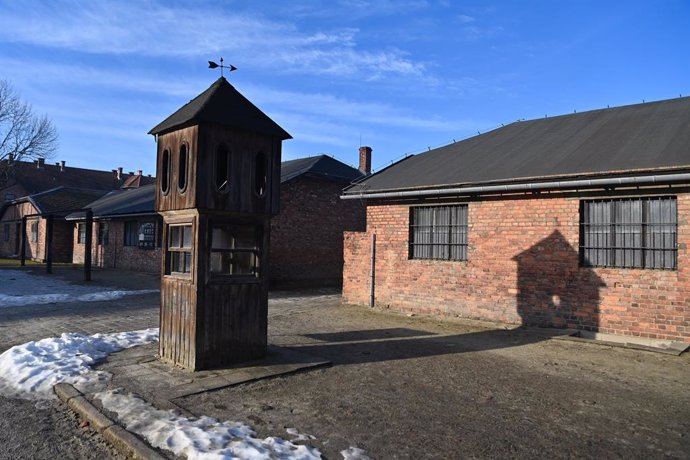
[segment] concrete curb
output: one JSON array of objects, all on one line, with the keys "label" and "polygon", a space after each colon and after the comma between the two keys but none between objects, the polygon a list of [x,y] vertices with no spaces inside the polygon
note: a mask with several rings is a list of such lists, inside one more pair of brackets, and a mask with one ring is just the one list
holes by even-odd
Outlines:
[{"label": "concrete curb", "polygon": [[146,460],[163,460],[166,459],[138,437],[117,424],[103,413],[83,396],[83,394],[76,389],[71,384],[63,383],[59,383],[54,386],[54,391],[59,398],[73,410],[90,423],[90,425],[119,451],[131,458]]}]

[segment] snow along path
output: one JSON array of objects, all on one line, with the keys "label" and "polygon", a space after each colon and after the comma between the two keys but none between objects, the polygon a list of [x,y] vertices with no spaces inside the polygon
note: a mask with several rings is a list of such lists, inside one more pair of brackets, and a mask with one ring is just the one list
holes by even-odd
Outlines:
[{"label": "snow along path", "polygon": [[[0,273],[0,285],[2,286],[0,294],[0,308],[53,303],[103,301],[114,300],[125,296],[146,294],[160,292],[157,290],[100,290],[90,286],[77,285],[69,283],[57,278],[38,277],[29,273],[18,270],[8,270],[2,269]],[[32,293],[27,296],[26,292]]]},{"label": "snow along path", "polygon": [[110,373],[92,370],[90,366],[106,358],[109,354],[123,349],[155,342],[158,338],[158,328],[152,328],[138,331],[104,334],[96,334],[91,336],[75,333],[66,333],[58,337],[34,341],[12,347],[0,355],[0,395],[25,399],[51,399],[56,398],[52,388],[55,384],[63,382],[71,384],[81,391],[89,393],[104,389],[110,378]]},{"label": "snow along path", "polygon": [[[48,338],[12,347],[0,355],[0,395],[30,399],[54,399],[53,385],[61,382],[70,383],[82,392],[91,393],[100,400],[105,409],[118,414],[119,421],[128,429],[142,436],[153,446],[171,451],[177,455],[184,455],[189,459],[289,459],[304,460],[321,459],[321,454],[318,449],[293,442],[315,439],[310,435],[301,433],[293,428],[288,428],[287,433],[293,436],[292,442],[274,436],[259,440],[252,428],[242,423],[229,421],[220,422],[210,417],[189,418],[181,416],[174,412],[157,409],[137,395],[116,390],[103,391],[111,377],[110,373],[92,370],[92,365],[106,358],[108,354],[135,346],[151,343],[158,340],[158,328],[137,331],[87,336],[75,333],[64,334],[56,338]],[[368,460],[366,453],[360,449],[351,447],[341,453],[347,460]]]}]

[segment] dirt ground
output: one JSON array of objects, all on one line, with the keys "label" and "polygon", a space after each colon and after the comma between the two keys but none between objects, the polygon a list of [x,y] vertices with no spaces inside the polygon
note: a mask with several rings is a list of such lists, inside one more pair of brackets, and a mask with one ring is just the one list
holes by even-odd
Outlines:
[{"label": "dirt ground", "polygon": [[248,422],[263,436],[285,436],[287,427],[316,436],[312,443],[329,458],[340,458],[339,452],[353,445],[363,449],[373,458],[562,458],[571,457],[628,458],[690,458],[690,355],[678,357],[614,347],[547,339],[545,335],[523,330],[486,329],[472,323],[411,317],[354,306],[341,306],[339,295],[290,297],[274,293],[269,309],[269,342],[331,360],[334,366],[188,397],[175,401],[195,414]]}]

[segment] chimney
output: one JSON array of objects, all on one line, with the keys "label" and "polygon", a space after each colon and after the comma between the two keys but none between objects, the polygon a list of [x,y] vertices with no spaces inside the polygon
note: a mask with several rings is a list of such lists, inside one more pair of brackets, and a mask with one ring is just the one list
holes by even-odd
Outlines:
[{"label": "chimney", "polygon": [[140,168],[137,173],[138,176],[142,176],[142,174],[143,172]]},{"label": "chimney", "polygon": [[45,158],[38,158],[37,163],[37,168],[39,169],[43,169],[45,165]]},{"label": "chimney", "polygon": [[8,164],[12,164],[14,160],[14,155],[13,153],[9,153],[7,157],[7,162]]},{"label": "chimney", "polygon": [[62,173],[65,169],[66,161],[64,160],[63,159],[60,163],[60,170]]},{"label": "chimney", "polygon": [[359,148],[359,171],[366,175],[371,174],[371,168],[372,148],[367,146],[363,146]]},{"label": "chimney", "polygon": [[117,174],[116,176],[117,180],[121,180],[122,179],[123,167],[118,167],[117,170]]}]

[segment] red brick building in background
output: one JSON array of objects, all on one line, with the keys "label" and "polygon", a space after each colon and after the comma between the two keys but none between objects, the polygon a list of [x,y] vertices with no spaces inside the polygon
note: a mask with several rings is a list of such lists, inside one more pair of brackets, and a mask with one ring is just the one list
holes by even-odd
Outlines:
[{"label": "red brick building in background", "polygon": [[[366,305],[374,294],[375,304],[400,310],[531,325],[574,328],[585,331],[690,342],[690,97],[513,123],[493,131],[405,159],[345,190],[344,200],[367,200],[367,231],[345,233],[344,301]],[[372,238],[375,234],[373,294],[371,290]]]},{"label": "red brick building in background", "polygon": [[132,172],[124,173],[121,167],[108,171],[69,167],[63,162],[48,165],[43,158],[32,162],[14,161],[11,157],[3,161],[3,168],[8,172],[8,179],[0,188],[0,223],[2,234],[0,241],[0,257],[18,257],[21,246],[21,227],[22,217],[27,216],[27,227],[26,258],[44,262],[46,258],[47,232],[46,227],[48,214],[54,217],[53,254],[55,262],[71,262],[73,246],[72,240],[73,228],[64,219],[67,214],[88,204],[112,190],[123,188],[133,188],[156,181],[151,176],[143,176],[141,169],[136,175]]},{"label": "red brick building in background", "polygon": [[[93,212],[92,243],[92,266],[104,268],[121,269],[156,273],[160,271],[161,255],[161,218],[154,210],[155,184],[132,188],[125,188],[110,192],[97,200],[86,205]],[[86,235],[87,228],[84,219],[84,212],[74,212],[66,217],[71,226],[73,250],[71,261],[76,264],[84,263]]]},{"label": "red brick building in background", "polygon": [[48,240],[47,235],[48,216],[53,216],[53,261],[58,262],[71,262],[73,246],[72,241],[72,226],[63,219],[70,211],[83,207],[106,192],[98,190],[88,190],[64,187],[59,187],[54,189],[19,198],[0,206],[0,226],[3,234],[0,240],[0,257],[19,257],[22,237],[22,218],[26,216],[26,233],[25,258],[43,262],[47,259]]},{"label": "red brick building in background", "polygon": [[365,207],[360,201],[344,201],[339,198],[344,188],[368,173],[366,158],[370,169],[371,151],[370,147],[362,147],[362,151],[366,153],[364,162],[360,162],[361,171],[325,155],[286,161],[281,164],[280,213],[271,220],[270,278],[272,287],[309,286],[338,286],[342,284],[343,262],[343,232],[348,231],[362,231],[365,227]]},{"label": "red brick building in background", "polygon": [[[341,201],[339,197],[344,187],[364,176],[371,161],[371,149],[363,146],[361,167],[364,172],[325,155],[286,161],[281,164],[281,211],[271,222],[270,278],[272,287],[339,286],[342,281],[343,253],[343,231],[362,231],[365,227],[365,209],[362,203],[355,201]],[[134,270],[159,273],[161,260],[160,237],[161,220],[154,210],[155,189],[151,185],[134,189],[113,191],[87,206],[93,210],[92,262],[94,266]],[[73,263],[83,263],[85,235],[84,213],[78,212],[67,217],[73,224]]]}]

